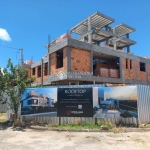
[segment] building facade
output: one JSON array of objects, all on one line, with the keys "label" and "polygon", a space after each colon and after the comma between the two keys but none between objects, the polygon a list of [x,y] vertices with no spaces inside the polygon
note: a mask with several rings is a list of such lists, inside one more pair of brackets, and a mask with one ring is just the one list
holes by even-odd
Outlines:
[{"label": "building facade", "polygon": [[[130,52],[130,47],[136,44],[136,42],[130,39],[130,34],[136,30],[128,25],[122,23],[112,28],[111,25],[115,20],[103,14],[97,12],[70,29],[69,33],[63,35],[59,37],[53,41],[47,44],[46,47],[48,50],[47,55],[43,57],[40,61],[30,64],[24,64],[24,66],[28,71],[29,76],[35,77],[36,79],[34,84],[51,85],[61,85],[96,84],[104,84],[108,83],[115,84],[150,84],[150,60],[149,58],[137,56]],[[77,38],[73,38],[74,33],[79,36]]]}]

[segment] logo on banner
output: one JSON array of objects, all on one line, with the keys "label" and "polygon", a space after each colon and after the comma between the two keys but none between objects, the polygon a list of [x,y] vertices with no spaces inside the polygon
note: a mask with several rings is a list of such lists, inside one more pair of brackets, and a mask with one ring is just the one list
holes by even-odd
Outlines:
[{"label": "logo on banner", "polygon": [[71,113],[71,110],[68,110],[67,113],[68,117]]}]

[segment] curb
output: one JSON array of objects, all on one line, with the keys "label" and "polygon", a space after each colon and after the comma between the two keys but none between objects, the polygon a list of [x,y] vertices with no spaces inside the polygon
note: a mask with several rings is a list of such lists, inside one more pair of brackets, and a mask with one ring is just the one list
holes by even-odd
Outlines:
[{"label": "curb", "polygon": [[[45,130],[54,131],[58,131],[63,132],[61,131],[76,132],[113,132],[114,134],[115,130],[111,129],[113,130],[104,130],[100,129],[102,130],[98,129],[64,129],[52,128],[48,127],[34,126],[30,126],[29,130],[30,129],[37,130],[42,130],[40,131],[44,130],[47,131]],[[130,132],[150,132],[150,129],[144,128],[123,128],[117,133],[125,132],[123,133]]]}]

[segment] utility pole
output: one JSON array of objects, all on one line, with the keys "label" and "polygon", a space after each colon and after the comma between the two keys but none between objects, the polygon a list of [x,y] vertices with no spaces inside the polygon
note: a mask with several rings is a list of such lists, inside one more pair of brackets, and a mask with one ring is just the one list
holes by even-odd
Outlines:
[{"label": "utility pole", "polygon": [[20,66],[24,65],[23,64],[23,49],[19,49],[20,51]]}]

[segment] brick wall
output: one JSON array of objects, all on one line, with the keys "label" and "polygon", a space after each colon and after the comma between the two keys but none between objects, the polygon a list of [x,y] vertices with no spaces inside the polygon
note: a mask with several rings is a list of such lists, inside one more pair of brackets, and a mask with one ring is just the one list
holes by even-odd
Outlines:
[{"label": "brick wall", "polygon": [[109,68],[108,64],[98,63],[96,63],[96,69],[105,68],[109,69],[107,68]]},{"label": "brick wall", "polygon": [[[48,68],[46,68],[46,64],[44,62],[43,67],[43,81],[46,81],[48,79]],[[46,73],[47,72],[47,75],[45,75],[45,71]],[[48,67],[48,66],[47,65],[47,67]],[[46,71],[46,70],[47,70],[47,71]]]},{"label": "brick wall", "polygon": [[56,67],[57,63],[56,52],[55,52],[51,54],[50,55],[50,75],[58,74],[61,70],[61,72],[66,72],[67,70],[67,59],[66,52],[66,48],[64,48],[63,51],[63,67],[57,69]]},{"label": "brick wall", "polygon": [[108,77],[115,78],[119,78],[119,70],[117,69],[117,65],[115,60],[109,60],[107,64],[102,63],[98,62],[100,63],[96,63],[96,69],[94,71],[94,75],[97,76]]},{"label": "brick wall", "polygon": [[138,80],[145,81],[146,81],[146,72],[140,71],[140,62],[137,62],[138,75]]},{"label": "brick wall", "polygon": [[90,52],[85,50],[75,48],[71,48],[71,71],[73,72],[77,71],[82,72],[90,72]]},{"label": "brick wall", "polygon": [[126,79],[130,79],[135,80],[136,76],[135,69],[135,61],[128,59],[122,58],[122,68],[124,72],[124,78]]},{"label": "brick wall", "polygon": [[148,64],[148,81],[150,81],[150,64]]},{"label": "brick wall", "polygon": [[[146,72],[140,71],[140,62],[136,62],[132,60],[128,59],[122,58],[122,68],[124,71],[124,75],[125,79],[129,79],[136,80],[136,71],[135,71],[137,68],[137,80],[146,81]],[[150,78],[150,72],[149,74],[149,80]],[[136,64],[136,69],[135,66],[135,62]]]},{"label": "brick wall", "polygon": [[38,77],[37,73],[38,75],[38,67],[35,67],[35,75],[33,75],[33,68],[31,69],[31,73],[32,77],[36,78],[35,79],[35,82],[41,82],[41,77]]}]

